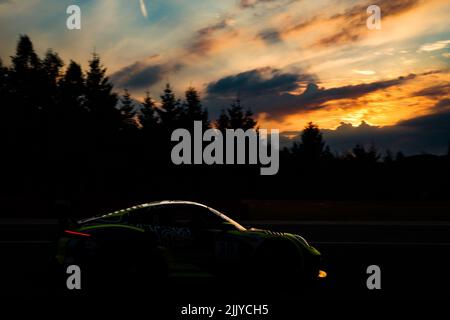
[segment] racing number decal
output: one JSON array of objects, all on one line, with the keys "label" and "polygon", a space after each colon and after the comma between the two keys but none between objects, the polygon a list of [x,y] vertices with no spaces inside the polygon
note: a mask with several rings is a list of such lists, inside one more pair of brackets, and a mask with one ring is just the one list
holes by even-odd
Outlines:
[{"label": "racing number decal", "polygon": [[171,227],[148,225],[140,225],[140,227],[148,230],[154,233],[157,237],[159,242],[163,245],[173,247],[184,247],[189,246],[192,242],[192,233],[190,229],[186,227]]}]

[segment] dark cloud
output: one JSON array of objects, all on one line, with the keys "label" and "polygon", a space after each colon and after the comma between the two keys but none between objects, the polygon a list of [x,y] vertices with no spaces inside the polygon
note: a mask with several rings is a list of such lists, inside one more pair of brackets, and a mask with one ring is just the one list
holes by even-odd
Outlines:
[{"label": "dark cloud", "polygon": [[441,84],[425,88],[416,92],[411,95],[413,96],[424,96],[432,98],[437,97],[441,97],[450,93],[450,83],[443,83],[445,84]]},{"label": "dark cloud", "polygon": [[317,45],[326,47],[339,44],[343,44],[358,41],[361,37],[361,33],[355,29],[349,28],[344,28],[339,31],[329,36],[328,36],[321,39],[317,42]]},{"label": "dark cloud", "polygon": [[[445,154],[450,142],[450,109],[443,110],[439,111],[439,104],[450,107],[450,102],[448,98],[437,103],[435,107],[436,113],[418,117],[400,122],[395,125],[382,127],[376,126],[372,126],[364,122],[357,126],[353,126],[348,123],[342,123],[339,127],[334,130],[330,130],[326,129],[322,130],[326,142],[334,152],[344,152],[353,148],[356,144],[360,144],[368,146],[373,144],[382,151],[390,150],[394,152],[401,151],[408,155],[424,153]],[[292,142],[299,139],[300,132],[282,132],[284,146],[290,146]],[[297,135],[296,139],[288,138]]]},{"label": "dark cloud", "polygon": [[298,32],[314,24],[318,19],[318,17],[313,17],[313,18],[302,22],[290,27],[283,29],[279,29],[274,28],[266,29],[260,32],[257,37],[262,40],[267,44],[275,44],[283,41],[283,37],[288,35],[294,32]]},{"label": "dark cloud", "polygon": [[308,20],[297,24],[292,27],[290,27],[285,30],[284,30],[283,34],[288,34],[288,33],[300,31],[310,26],[315,23],[318,19],[318,17],[314,17]]},{"label": "dark cloud", "polygon": [[229,18],[220,21],[212,25],[199,29],[190,41],[187,46],[187,50],[191,53],[202,55],[210,51],[213,47],[217,40],[213,37],[216,33],[229,28]]},{"label": "dark cloud", "polygon": [[257,5],[261,3],[263,3],[274,2],[278,0],[240,0],[239,5],[242,9],[254,8]]},{"label": "dark cloud", "polygon": [[444,99],[440,101],[435,105],[435,109],[439,110],[443,109],[450,108],[450,99]]},{"label": "dark cloud", "polygon": [[341,87],[326,89],[319,89],[316,87],[314,87],[314,91],[308,90],[302,95],[310,99],[314,100],[314,103],[318,103],[320,104],[329,100],[344,99],[351,99],[360,97],[374,91],[385,89],[394,86],[402,84],[404,82],[415,78],[417,76],[414,74],[409,74],[407,77],[402,76],[395,79],[387,80],[376,81],[371,83],[366,83],[355,85],[350,85]]},{"label": "dark cloud", "polygon": [[211,83],[207,86],[207,93],[209,97],[225,98],[236,97],[236,95],[255,96],[277,95],[286,92],[298,89],[299,83],[316,80],[314,76],[307,74],[285,73],[278,69],[273,69],[269,67],[265,67],[244,72],[234,75],[225,77],[215,82]]},{"label": "dark cloud", "polygon": [[[346,99],[355,99],[375,91],[386,89],[390,87],[399,85],[416,77],[416,75],[412,74],[405,77],[401,77],[394,79],[354,85],[345,86],[327,89],[321,88],[315,83],[310,83],[302,94],[298,95],[295,95],[287,93],[279,96],[275,96],[270,99],[266,99],[266,104],[261,111],[268,112],[271,117],[282,117],[289,114],[303,112],[315,109],[319,109],[324,107],[323,105],[328,101]],[[260,100],[259,102],[264,102]]]},{"label": "dark cloud", "polygon": [[116,72],[111,76],[111,80],[115,85],[120,88],[135,89],[147,89],[153,85],[163,80],[168,74],[175,72],[180,69],[183,65],[178,65],[156,64],[146,65],[140,62],[137,62],[127,66]]},{"label": "dark cloud", "polygon": [[279,32],[275,29],[267,29],[263,31],[262,31],[258,34],[258,38],[262,39],[262,40],[268,44],[275,44],[281,42],[281,36]]},{"label": "dark cloud", "polygon": [[[445,135],[444,137],[448,144],[450,141],[450,110],[444,110],[444,111],[431,114],[399,122],[397,125],[398,127],[407,129],[411,129],[415,131],[418,129],[422,129],[432,133],[438,131],[439,133],[444,126],[449,134]],[[446,99],[445,104],[449,107],[449,101],[450,100]],[[438,104],[442,103],[441,100]]]},{"label": "dark cloud", "polygon": [[156,83],[160,81],[164,75],[163,68],[159,65],[154,65],[142,67],[140,63],[135,63],[122,69],[115,73],[111,76],[111,80],[116,86],[126,88],[134,89],[138,89],[147,88]]},{"label": "dark cloud", "polygon": [[[283,73],[278,70],[267,68],[262,68],[241,73],[223,78],[215,82],[211,83],[207,86],[207,98],[211,104],[224,104],[224,100],[236,97],[238,95],[248,104],[252,106],[254,113],[266,112],[270,118],[281,118],[290,114],[304,112],[316,109],[323,108],[326,101],[345,99],[355,99],[372,92],[403,84],[405,82],[413,79],[418,75],[412,74],[404,77],[367,83],[325,89],[318,86],[313,75],[305,74]],[[300,94],[293,94],[289,92],[300,89],[306,84],[306,89]]]},{"label": "dark cloud", "polygon": [[387,17],[401,14],[417,6],[421,1],[422,0],[392,0],[388,1],[377,1],[374,3],[369,3],[371,4],[375,4],[379,5],[382,10],[382,16]]},{"label": "dark cloud", "polygon": [[224,19],[210,26],[205,27],[197,31],[197,34],[202,37],[211,35],[212,34],[215,32],[226,28],[228,25],[227,19]]}]

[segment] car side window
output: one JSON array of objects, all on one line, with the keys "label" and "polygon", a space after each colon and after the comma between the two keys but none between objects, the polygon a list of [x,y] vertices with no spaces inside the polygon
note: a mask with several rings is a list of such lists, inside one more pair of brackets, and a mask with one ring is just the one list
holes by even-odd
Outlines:
[{"label": "car side window", "polygon": [[128,220],[131,224],[136,224],[151,225],[169,227],[186,227],[191,225],[192,221],[192,212],[178,205],[172,205],[168,206],[164,205],[157,205],[144,208],[137,209],[129,213]]},{"label": "car side window", "polygon": [[159,205],[135,210],[129,214],[128,220],[131,224],[140,225],[150,225],[168,227],[186,228],[207,229],[220,229],[225,221],[206,208],[198,206],[182,204],[174,204],[170,205]]},{"label": "car side window", "polygon": [[166,224],[163,225],[181,228],[192,228],[196,229],[211,228],[219,226],[223,221],[213,213],[206,208],[201,207],[192,205],[180,204],[176,204],[168,206],[161,209],[161,219],[164,217]]},{"label": "car side window", "polygon": [[163,207],[159,210],[160,212],[160,218],[162,225],[166,226],[177,227],[191,227],[193,219],[192,212],[186,206],[178,205],[172,205]]},{"label": "car side window", "polygon": [[208,212],[204,214],[204,220],[203,222],[205,226],[209,228],[213,228],[222,229],[226,221],[208,209],[206,209],[204,210]]},{"label": "car side window", "polygon": [[193,225],[198,228],[205,229],[219,229],[223,226],[224,220],[219,217],[208,209],[203,207],[195,206],[191,206],[191,210],[193,218]]},{"label": "car side window", "polygon": [[147,208],[142,208],[134,210],[128,214],[128,222],[135,225],[160,225],[160,215],[158,211],[153,208],[149,207],[145,207]]}]

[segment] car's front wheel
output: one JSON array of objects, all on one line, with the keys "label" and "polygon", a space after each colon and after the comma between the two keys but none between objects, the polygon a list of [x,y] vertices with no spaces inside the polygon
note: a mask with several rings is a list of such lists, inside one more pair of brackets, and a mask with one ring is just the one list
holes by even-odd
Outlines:
[{"label": "car's front wheel", "polygon": [[300,251],[288,242],[282,241],[271,241],[263,245],[255,254],[252,265],[251,276],[257,288],[267,288],[280,292],[280,290],[286,291],[301,290],[304,280],[304,266],[303,257]]}]

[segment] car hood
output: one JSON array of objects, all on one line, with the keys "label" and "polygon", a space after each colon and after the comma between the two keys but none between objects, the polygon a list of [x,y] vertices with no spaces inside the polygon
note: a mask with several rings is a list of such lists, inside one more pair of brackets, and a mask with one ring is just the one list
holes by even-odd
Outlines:
[{"label": "car hood", "polygon": [[297,244],[299,244],[303,247],[307,248],[311,248],[315,250],[306,240],[306,239],[301,236],[300,235],[291,233],[275,231],[263,229],[253,228],[249,228],[251,229],[247,229],[246,233],[250,234],[254,233],[253,234],[266,237],[283,238],[289,239]]}]

